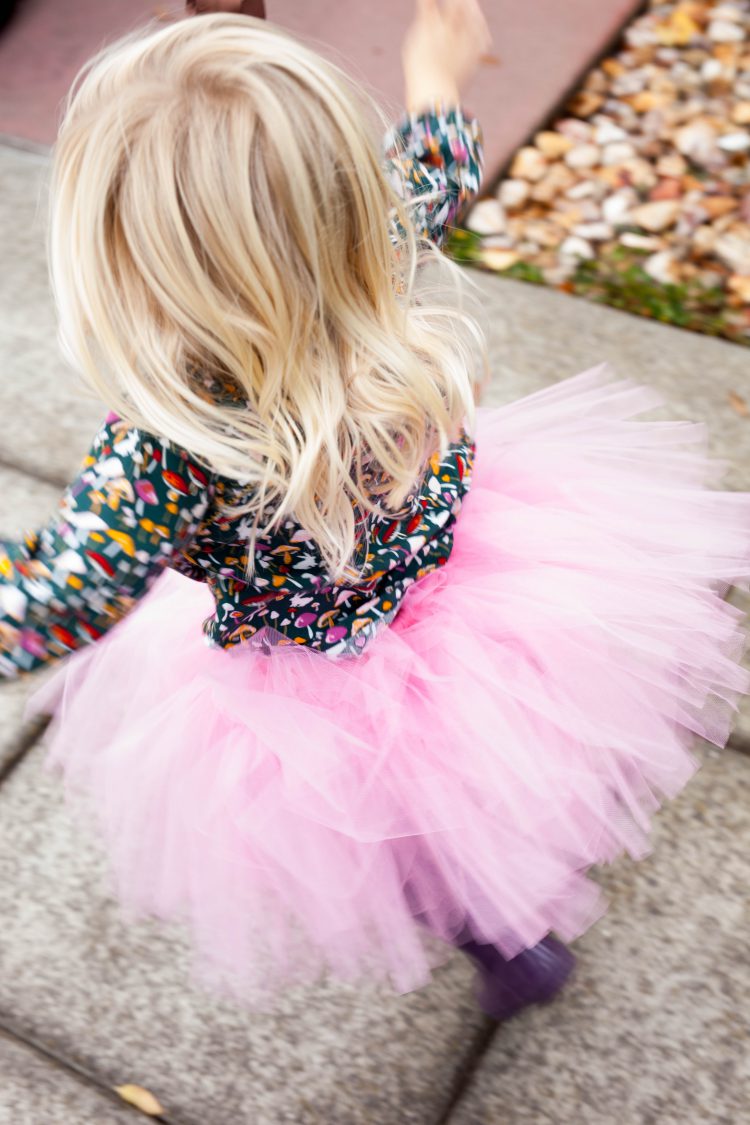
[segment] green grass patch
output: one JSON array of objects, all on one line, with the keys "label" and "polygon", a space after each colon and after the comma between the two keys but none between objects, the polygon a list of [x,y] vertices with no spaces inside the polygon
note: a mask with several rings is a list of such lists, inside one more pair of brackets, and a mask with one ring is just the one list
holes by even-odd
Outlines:
[{"label": "green grass patch", "polygon": [[[559,287],[563,290],[634,314],[713,336],[721,336],[750,347],[750,337],[741,316],[727,304],[727,293],[723,287],[707,285],[697,278],[671,284],[659,283],[647,274],[642,263],[648,252],[617,246],[602,258],[581,262],[569,280]],[[446,251],[455,261],[482,264],[482,237],[470,231],[455,228],[450,234],[446,244]],[[520,261],[501,272],[501,276],[537,284],[545,284],[543,272],[534,262]]]}]

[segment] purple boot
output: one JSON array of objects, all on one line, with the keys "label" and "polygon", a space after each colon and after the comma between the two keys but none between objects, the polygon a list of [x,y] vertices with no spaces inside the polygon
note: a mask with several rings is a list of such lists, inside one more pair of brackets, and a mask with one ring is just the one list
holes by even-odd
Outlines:
[{"label": "purple boot", "polygon": [[497,1020],[506,1020],[527,1006],[549,1000],[560,990],[570,975],[575,964],[575,956],[560,942],[549,935],[533,948],[522,952],[510,960],[506,960],[496,947],[479,943],[473,940],[457,940],[455,944],[477,964],[479,970],[477,996],[478,1003],[486,1014]]}]

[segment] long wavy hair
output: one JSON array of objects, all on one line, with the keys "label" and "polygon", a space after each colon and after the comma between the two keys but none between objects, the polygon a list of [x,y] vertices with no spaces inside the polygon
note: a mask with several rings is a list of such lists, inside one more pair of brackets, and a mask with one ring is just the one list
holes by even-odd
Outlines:
[{"label": "long wavy hair", "polygon": [[383,120],[370,99],[335,66],[272,25],[242,17],[212,14],[136,33],[102,52],[87,65],[72,89],[56,147],[53,172],[50,260],[64,352],[111,407],[133,424],[182,446],[216,473],[248,485],[246,511],[258,536],[292,515],[313,537],[332,573],[343,574],[355,548],[356,510],[398,511],[430,457],[470,422],[474,402],[475,322],[454,303],[416,293],[417,263],[428,251],[415,236],[408,207],[383,171],[371,119]]}]

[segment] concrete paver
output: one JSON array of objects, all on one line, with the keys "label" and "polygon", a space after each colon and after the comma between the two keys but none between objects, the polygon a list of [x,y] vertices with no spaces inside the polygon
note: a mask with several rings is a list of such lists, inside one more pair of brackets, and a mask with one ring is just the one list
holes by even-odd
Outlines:
[{"label": "concrete paver", "polygon": [[545,1122],[590,1125],[736,1125],[747,1120],[750,1107],[750,963],[746,938],[750,916],[750,758],[730,751],[706,753],[703,768],[688,788],[658,819],[653,855],[638,866],[623,860],[601,879],[612,899],[609,915],[574,947],[580,958],[577,974],[553,1005],[525,1013],[500,1029],[450,1121],[450,1125],[535,1125]]},{"label": "concrete paver", "polygon": [[732,392],[746,395],[750,380],[750,351],[728,342],[691,333],[539,287],[480,273],[472,273],[486,322],[493,379],[485,401],[499,405],[602,362],[610,363],[618,375],[651,385],[665,397],[665,416],[705,423],[713,454],[727,463],[726,486],[739,489],[750,490],[750,416],[739,414],[730,401]]},{"label": "concrete paver", "polygon": [[0,1035],[0,1125],[102,1125],[136,1125],[145,1119],[124,1105],[118,1106],[116,1102],[72,1074],[41,1057],[29,1047]]},{"label": "concrete paver", "polygon": [[3,313],[0,334],[0,461],[62,483],[75,471],[105,412],[103,406],[92,398],[63,362],[56,341],[56,322],[45,258],[46,194],[49,160],[0,145],[0,247],[3,253],[0,274],[0,307]]},{"label": "concrete paver", "polygon": [[443,967],[426,989],[402,998],[372,987],[321,986],[287,993],[268,1013],[250,1013],[190,985],[185,947],[180,939],[152,924],[126,925],[109,896],[98,848],[64,808],[58,781],[41,768],[41,753],[36,749],[0,788],[0,1007],[14,1023],[111,1084],[134,1082],[150,1089],[182,1125],[412,1125],[437,1121],[475,1036],[485,1021],[471,999],[471,968],[459,955]]}]

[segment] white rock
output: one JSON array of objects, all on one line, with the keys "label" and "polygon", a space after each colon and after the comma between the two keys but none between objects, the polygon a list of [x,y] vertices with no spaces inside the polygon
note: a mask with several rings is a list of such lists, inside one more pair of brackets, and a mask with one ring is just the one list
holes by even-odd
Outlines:
[{"label": "white rock", "polygon": [[481,259],[489,268],[500,271],[507,269],[516,264],[520,259],[520,254],[514,250],[497,248],[487,248],[482,251]]},{"label": "white rock", "polygon": [[579,200],[595,196],[597,192],[597,186],[594,180],[582,180],[566,191],[564,196],[571,200]]},{"label": "white rock", "polygon": [[595,142],[599,145],[604,146],[627,140],[628,136],[627,132],[613,122],[606,121],[596,127],[594,135]]},{"label": "white rock", "polygon": [[576,142],[585,142],[590,140],[593,130],[590,124],[577,118],[566,118],[556,123],[556,130],[560,133]]},{"label": "white rock", "polygon": [[658,174],[672,178],[679,178],[687,172],[688,165],[684,158],[679,153],[668,153],[658,159],[656,166]]},{"label": "white rock", "polygon": [[561,285],[570,278],[575,269],[575,261],[569,258],[557,266],[544,268],[542,272],[546,283],[553,286]]},{"label": "white rock", "polygon": [[533,187],[531,191],[531,198],[535,201],[550,204],[563,191],[572,186],[575,181],[575,173],[563,163],[555,162],[545,174]]},{"label": "white rock", "polygon": [[635,135],[630,139],[639,148],[651,141],[666,139],[671,143],[672,128],[668,126],[666,114],[660,109],[653,109],[642,115],[641,120],[641,137]]},{"label": "white rock", "polygon": [[746,132],[736,132],[723,135],[718,138],[717,144],[722,150],[732,153],[742,152],[750,150],[750,133]]},{"label": "white rock", "polygon": [[679,152],[696,162],[702,165],[709,163],[716,152],[716,134],[713,128],[706,122],[695,122],[685,125],[676,131],[674,141]]},{"label": "white rock", "polygon": [[662,250],[652,255],[645,261],[643,268],[648,275],[661,284],[669,284],[679,280],[679,273],[674,255],[670,250]]},{"label": "white rock", "polygon": [[638,203],[638,197],[636,192],[629,188],[622,188],[605,199],[602,204],[602,212],[605,220],[610,224],[615,226],[625,222],[629,213]]},{"label": "white rock", "polygon": [[626,29],[625,36],[626,41],[629,46],[635,48],[654,45],[657,41],[653,27],[639,21],[637,21]]},{"label": "white rock", "polygon": [[617,142],[606,146],[603,151],[602,163],[606,166],[613,166],[621,164],[630,159],[636,157],[636,150],[629,142]]},{"label": "white rock", "polygon": [[572,235],[588,241],[606,241],[614,237],[614,229],[606,222],[598,221],[578,224],[572,228]]},{"label": "white rock", "polygon": [[735,274],[750,275],[750,236],[744,237],[740,234],[728,233],[722,235],[715,241],[714,252],[723,263],[731,268]]},{"label": "white rock", "polygon": [[670,79],[679,90],[688,90],[695,89],[700,86],[702,81],[700,73],[692,66],[685,62],[680,61],[676,63],[670,68],[669,75]]},{"label": "white rock", "polygon": [[660,232],[673,225],[677,218],[680,207],[679,202],[674,200],[663,200],[643,204],[633,210],[631,216],[633,223],[651,232]]},{"label": "white rock", "polygon": [[727,4],[720,4],[715,7],[712,12],[712,16],[713,20],[724,20],[736,23],[742,23],[744,18],[742,10],[735,5]]},{"label": "white rock", "polygon": [[535,182],[542,178],[546,171],[548,166],[547,160],[537,149],[530,146],[526,146],[520,149],[516,155],[511,170],[511,176]]},{"label": "white rock", "polygon": [[553,130],[542,130],[535,135],[534,140],[535,145],[548,160],[556,160],[565,154],[575,143],[571,138]]},{"label": "white rock", "polygon": [[745,126],[750,125],[750,101],[739,101],[732,107],[731,117],[734,124]]},{"label": "white rock", "polygon": [[562,242],[559,252],[561,258],[583,259],[582,260],[593,258],[594,254],[593,248],[589,242],[582,238],[571,235]]},{"label": "white rock", "polygon": [[502,181],[498,190],[498,198],[500,203],[505,209],[509,210],[520,209],[529,197],[530,187],[528,181],[519,179],[507,179]]},{"label": "white rock", "polygon": [[619,241],[623,245],[629,248],[647,251],[656,251],[662,248],[663,244],[661,240],[657,238],[639,234],[635,232],[628,231],[620,235]]},{"label": "white rock", "polygon": [[577,145],[566,154],[564,158],[565,162],[570,168],[577,169],[584,169],[593,167],[599,164],[601,156],[601,151],[598,145],[587,143]]},{"label": "white rock", "polygon": [[[750,183],[750,169],[746,164],[743,168],[738,166],[728,168],[723,174],[723,176],[727,183],[740,188],[745,187]],[[750,205],[750,192],[745,192],[742,204],[744,210]]]},{"label": "white rock", "polygon": [[648,78],[648,74],[642,69],[637,69],[620,75],[612,81],[610,88],[612,93],[618,97],[629,96],[640,92],[645,88]]},{"label": "white rock", "polygon": [[595,199],[589,198],[579,203],[578,209],[580,213],[582,222],[597,222],[601,220],[601,209],[598,203]]},{"label": "white rock", "polygon": [[472,208],[467,219],[467,225],[470,230],[480,235],[489,235],[503,232],[505,228],[505,214],[502,206],[495,198],[478,201]]},{"label": "white rock", "polygon": [[691,240],[697,230],[702,229],[702,224],[706,223],[710,217],[707,212],[697,207],[682,211],[674,227],[674,233],[677,239],[683,241],[687,239]]},{"label": "white rock", "polygon": [[745,276],[735,275],[728,280],[728,288],[733,292],[746,304],[750,304],[750,277]]},{"label": "white rock", "polygon": [[703,225],[696,228],[692,236],[691,249],[693,253],[699,256],[712,253],[718,237],[716,232],[711,225]]},{"label": "white rock", "polygon": [[701,77],[707,82],[712,81],[722,76],[724,69],[720,60],[713,58],[709,58],[704,61],[701,67]]},{"label": "white rock", "polygon": [[650,161],[638,157],[625,162],[622,166],[627,172],[632,184],[639,188],[649,189],[655,185],[658,178]]},{"label": "white rock", "polygon": [[709,24],[708,31],[709,37],[715,42],[725,43],[730,42],[739,42],[744,40],[745,34],[742,26],[727,19],[715,19]]},{"label": "white rock", "polygon": [[525,227],[525,235],[526,239],[546,248],[553,248],[559,246],[565,236],[563,229],[553,222],[542,220],[530,220]]}]

